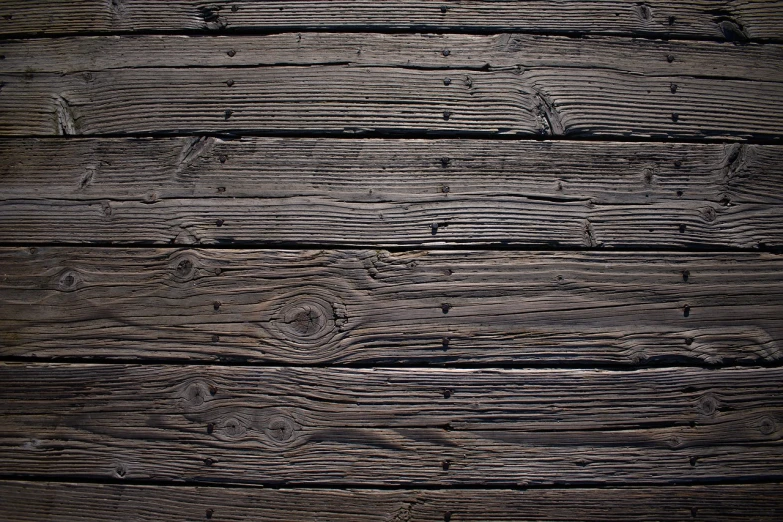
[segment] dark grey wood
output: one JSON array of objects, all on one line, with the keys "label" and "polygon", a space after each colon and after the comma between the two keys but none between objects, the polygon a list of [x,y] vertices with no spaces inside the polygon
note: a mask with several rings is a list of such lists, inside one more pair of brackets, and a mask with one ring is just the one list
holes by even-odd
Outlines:
[{"label": "dark grey wood", "polygon": [[524,70],[563,67],[633,72],[650,78],[680,76],[772,82],[783,81],[783,46],[774,44],[729,45],[717,42],[671,41],[601,37],[578,39],[564,37],[517,34],[471,35],[451,34],[398,34],[294,32],[260,36],[198,37],[155,35],[136,35],[20,39],[0,41],[0,55],[4,56],[0,69],[6,73],[84,73],[115,69],[163,67],[210,67],[339,64],[380,67],[417,67],[442,69],[446,78],[448,69],[517,68]]},{"label": "dark grey wood", "polygon": [[0,238],[7,243],[68,243],[229,244],[233,243],[407,246],[430,245],[538,245],[567,247],[682,247],[705,246],[752,248],[783,245],[780,185],[783,181],[783,147],[733,144],[589,143],[563,141],[525,142],[469,140],[355,140],[260,138],[233,140],[194,137],[173,139],[5,140],[0,143],[0,171],[3,181],[0,212]]},{"label": "dark grey wood", "polygon": [[469,520],[517,522],[523,520],[570,521],[614,520],[619,521],[679,521],[687,519],[777,521],[783,516],[783,489],[780,484],[694,486],[686,487],[578,489],[560,490],[399,490],[395,491],[344,489],[283,489],[109,485],[0,481],[0,500],[5,507],[4,519],[8,522],[67,522],[132,520],[140,522],[156,522],[163,520],[273,521],[304,522],[328,520],[409,522],[450,520],[455,522]]},{"label": "dark grey wood", "polygon": [[[253,38],[174,37],[57,39],[6,42],[9,65],[1,69],[0,136],[86,135],[219,132],[256,133],[304,132],[352,135],[358,132],[520,136],[726,138],[780,139],[783,127],[780,45],[737,47],[728,44],[608,40],[587,41],[506,35],[433,37],[382,35],[304,35],[296,33]],[[80,70],[66,74],[52,69]]]},{"label": "dark grey wood", "polygon": [[[104,71],[92,74],[89,81],[80,76],[0,74],[4,87],[0,102],[0,135],[27,136],[223,132],[243,133],[254,132],[404,133],[419,132],[494,135],[591,137],[774,138],[783,133],[783,114],[777,103],[783,96],[783,84],[677,77],[646,78],[620,72],[591,70],[539,69],[521,75],[514,71],[476,71],[461,69],[448,72],[459,80],[444,87],[444,71],[323,65],[305,68],[282,66],[271,68],[224,70],[213,68],[198,72],[170,68]],[[669,92],[672,82],[680,85],[680,97]]]},{"label": "dark grey wood", "polygon": [[115,0],[111,2],[92,0],[77,2],[60,0],[37,4],[19,0],[4,0],[0,5],[0,34],[34,33],[121,32],[143,30],[166,31],[201,30],[211,31],[297,29],[339,29],[368,28],[376,30],[403,29],[454,30],[512,30],[563,33],[600,33],[620,35],[683,36],[744,42],[749,39],[781,39],[781,3],[776,0],[728,0],[717,3],[707,0],[649,0],[643,3],[625,0],[606,0],[586,2],[570,0],[548,1],[463,1],[393,0],[380,3],[366,0],[293,2],[285,1],[220,0],[206,3],[195,0],[139,1]]},{"label": "dark grey wood", "polygon": [[415,364],[614,365],[685,363],[690,364],[773,363],[783,358],[783,289],[781,256],[765,254],[484,252],[289,251],[63,248],[7,248],[0,250],[0,355],[23,357],[77,357],[247,361],[289,364]]},{"label": "dark grey wood", "polygon": [[[783,244],[783,148],[783,2],[757,0],[431,1],[59,1],[39,3],[0,0],[0,46],[0,275],[0,517],[4,520],[445,520],[780,520],[783,417],[783,258],[775,254]],[[557,251],[452,250],[473,247],[546,247]],[[207,247],[274,247],[266,250]]]},{"label": "dark grey wood", "polygon": [[[446,485],[661,484],[699,480],[781,480],[783,417],[783,368],[742,368],[711,370],[689,368],[628,371],[554,370],[381,369],[55,364],[0,363],[0,475],[74,478],[278,484]],[[294,321],[290,328],[306,328]]]}]

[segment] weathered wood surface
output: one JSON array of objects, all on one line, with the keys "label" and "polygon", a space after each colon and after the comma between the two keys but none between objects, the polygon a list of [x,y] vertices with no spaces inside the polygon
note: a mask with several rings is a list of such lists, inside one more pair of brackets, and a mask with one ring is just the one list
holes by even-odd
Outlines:
[{"label": "weathered wood surface", "polygon": [[3,463],[0,475],[74,478],[278,484],[446,485],[661,484],[699,480],[781,480],[783,408],[783,368],[657,369],[630,371],[569,370],[353,369],[199,366],[150,366],[4,363],[0,367],[0,459]]},{"label": "weathered wood surface", "polygon": [[580,253],[449,252],[186,250],[75,248],[7,248],[0,250],[0,356],[269,362],[284,364],[417,364],[588,365],[773,363],[783,358],[783,258],[772,254]]},{"label": "weathered wood surface", "polygon": [[175,0],[166,2],[117,0],[110,2],[95,0],[76,2],[63,0],[33,3],[22,0],[4,0],[0,5],[0,34],[154,31],[208,31],[306,29],[350,30],[355,28],[379,30],[510,30],[575,34],[594,33],[667,37],[680,36],[721,39],[741,42],[751,39],[781,39],[783,22],[781,2],[768,0],[681,1],[673,0],[649,0],[643,3],[625,0],[575,1],[452,1],[400,0],[377,2],[365,0],[343,1],[222,1]]},{"label": "weathered wood surface", "polygon": [[[427,67],[354,65],[342,63],[319,63],[317,54],[312,65],[184,68],[172,67],[129,68],[71,73],[3,72],[0,76],[0,136],[92,135],[219,132],[248,133],[327,133],[342,135],[370,132],[382,134],[428,133],[467,136],[524,136],[779,139],[783,131],[783,81],[758,81],[743,77],[713,78],[694,65],[684,74],[642,74],[631,68],[598,68],[590,58],[585,66],[569,65],[500,67],[493,69],[454,66],[446,71]],[[677,56],[660,54],[662,63],[677,63]],[[780,56],[777,45],[768,54]],[[235,49],[220,52],[236,55]]]},{"label": "weathered wood surface", "polygon": [[0,236],[4,242],[41,243],[229,244],[234,243],[406,246],[425,245],[519,244],[570,247],[677,247],[710,246],[751,248],[783,245],[782,213],[783,147],[769,145],[711,144],[606,143],[458,140],[349,140],[270,138],[219,139],[194,137],[165,139],[7,140],[0,142],[0,174],[3,182]]},{"label": "weathered wood surface", "polygon": [[0,55],[4,56],[0,69],[4,72],[38,73],[42,72],[73,73],[129,68],[174,67],[220,67],[333,64],[348,64],[356,66],[414,67],[443,69],[445,74],[449,68],[482,69],[562,67],[632,72],[651,77],[680,76],[772,82],[783,82],[783,46],[771,44],[739,46],[715,42],[669,41],[599,37],[579,39],[556,36],[513,34],[479,35],[433,34],[314,33],[301,32],[253,36],[225,36],[205,37],[152,35],[142,36],[104,36],[25,39],[0,41]]},{"label": "weathered wood surface", "polygon": [[174,520],[266,521],[306,522],[328,520],[407,522],[450,520],[454,522],[469,520],[517,522],[521,520],[572,521],[615,520],[619,521],[746,520],[778,522],[783,516],[783,488],[780,484],[692,486],[645,488],[617,488],[554,490],[531,489],[524,491],[510,489],[490,490],[430,490],[284,489],[144,486],[0,481],[0,502],[5,506],[4,519],[8,522],[67,522],[132,520],[142,522]]}]

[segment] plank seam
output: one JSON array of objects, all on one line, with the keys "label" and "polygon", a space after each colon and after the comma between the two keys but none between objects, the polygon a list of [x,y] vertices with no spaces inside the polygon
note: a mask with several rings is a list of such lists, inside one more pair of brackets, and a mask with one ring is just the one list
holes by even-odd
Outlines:
[{"label": "plank seam", "polygon": [[197,359],[149,357],[142,358],[116,358],[104,356],[62,357],[0,356],[0,364],[12,364],[21,363],[37,365],[68,365],[77,364],[99,366],[186,366],[236,368],[280,369],[284,368],[349,369],[400,369],[423,370],[567,370],[591,370],[621,373],[627,373],[653,369],[657,370],[700,369],[717,371],[737,368],[750,369],[774,369],[783,367],[783,360],[773,361],[756,360],[748,361],[735,361],[725,357],[721,363],[711,364],[703,361],[686,364],[673,364],[674,361],[686,359],[680,356],[665,356],[656,361],[653,357],[642,363],[625,364],[617,363],[541,363],[529,362],[522,364],[491,362],[485,364],[473,362],[469,363],[388,363],[307,363],[300,364],[275,361],[267,363],[246,360],[238,356],[219,356],[213,360]]},{"label": "plank seam", "polygon": [[354,34],[359,33],[395,35],[402,34],[421,34],[481,36],[503,33],[536,36],[559,36],[577,39],[588,39],[592,37],[609,37],[621,40],[642,39],[656,41],[674,41],[731,43],[735,45],[754,44],[783,44],[783,38],[751,38],[744,41],[733,41],[721,36],[693,35],[679,33],[663,34],[659,32],[631,31],[616,32],[608,31],[559,31],[555,30],[543,31],[497,26],[476,27],[444,26],[434,24],[410,25],[406,28],[379,27],[375,25],[328,25],[315,27],[311,26],[277,26],[273,29],[254,28],[214,30],[194,29],[164,30],[145,29],[121,31],[105,31],[47,32],[11,32],[2,34],[0,41],[15,39],[53,39],[71,37],[114,36],[195,36],[199,37],[262,36],[269,36],[295,32],[304,34],[317,33],[339,33]]},{"label": "plank seam", "polygon": [[462,140],[544,142],[552,141],[582,143],[592,142],[615,143],[709,144],[783,145],[783,135],[773,134],[756,134],[749,136],[726,137],[724,132],[707,133],[702,137],[695,137],[671,135],[629,137],[618,135],[608,135],[596,136],[572,134],[560,135],[507,134],[502,131],[470,131],[416,130],[370,129],[348,127],[341,131],[309,131],[276,129],[272,131],[264,131],[256,129],[241,129],[229,131],[211,131],[180,129],[170,132],[127,132],[76,134],[30,134],[6,136],[0,136],[0,142],[29,139],[55,139],[70,140],[139,138],[163,139],[193,137],[214,137],[225,141],[238,140],[245,138],[286,138],[352,140],[381,139],[392,141],[417,140]]},{"label": "plank seam", "polygon": [[582,481],[575,483],[530,484],[522,485],[510,482],[491,485],[479,483],[466,483],[447,485],[414,482],[395,485],[384,484],[370,485],[362,483],[342,483],[338,484],[326,482],[300,483],[276,481],[269,482],[245,483],[222,482],[215,480],[202,482],[196,481],[171,481],[134,479],[75,477],[67,475],[50,475],[46,476],[19,474],[0,474],[0,482],[21,481],[35,483],[62,483],[135,486],[220,488],[243,489],[287,489],[382,491],[395,491],[418,490],[434,491],[447,490],[460,491],[464,490],[487,491],[507,490],[512,491],[573,489],[579,490],[603,488],[636,489],[655,487],[680,487],[684,489],[692,486],[725,485],[780,484],[783,480],[783,475],[755,476],[736,478],[695,479],[679,481],[675,480],[664,483],[640,481],[631,483],[627,482]]}]

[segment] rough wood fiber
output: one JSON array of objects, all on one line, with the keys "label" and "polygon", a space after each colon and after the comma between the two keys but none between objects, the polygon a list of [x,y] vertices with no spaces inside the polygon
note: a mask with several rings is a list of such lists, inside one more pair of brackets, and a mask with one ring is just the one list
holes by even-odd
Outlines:
[{"label": "rough wood fiber", "polygon": [[0,251],[0,354],[5,356],[173,359],[212,361],[259,361],[287,364],[370,364],[421,363],[504,365],[687,363],[776,362],[783,358],[783,283],[780,279],[783,257],[765,254],[577,253],[318,251],[179,250],[44,248],[7,248]]},{"label": "rough wood fiber", "polygon": [[425,140],[353,140],[262,138],[227,140],[194,137],[170,139],[8,140],[0,142],[0,175],[3,181],[0,235],[5,242],[40,243],[85,243],[96,242],[174,244],[286,243],[397,246],[425,245],[518,244],[569,247],[668,247],[711,246],[752,248],[783,245],[781,195],[783,147],[731,144],[671,144]]},{"label": "rough wood fiber", "polygon": [[199,520],[205,517],[227,522],[258,521],[304,522],[327,520],[406,522],[451,520],[455,521],[478,520],[490,522],[530,520],[545,521],[590,521],[594,520],[639,521],[730,520],[779,521],[783,515],[783,489],[780,484],[682,487],[548,490],[419,490],[397,491],[363,490],[225,488],[203,487],[163,487],[21,482],[0,482],[0,502],[14,508],[5,510],[4,517],[7,522],[54,522],[115,521],[119,518],[141,522],[157,522],[161,520]]},{"label": "rough wood fiber", "polygon": [[480,69],[563,67],[631,72],[651,77],[676,76],[779,82],[783,80],[783,46],[771,44],[739,46],[715,42],[669,41],[599,37],[576,39],[564,37],[511,34],[481,35],[437,34],[310,33],[305,32],[252,36],[191,37],[187,36],[97,36],[8,40],[0,42],[0,55],[5,57],[0,65],[3,72],[38,73],[42,72],[73,73],[129,68],[172,67],[219,67],[334,64],[348,64],[356,66],[443,68],[445,74],[451,68]]},{"label": "rough wood fiber", "polygon": [[222,132],[247,133],[329,133],[343,135],[370,132],[385,134],[438,133],[461,136],[665,137],[670,138],[753,138],[778,139],[783,131],[783,82],[762,82],[738,78],[728,79],[694,76],[649,76],[622,69],[585,68],[564,66],[478,70],[458,67],[447,71],[422,68],[322,64],[305,66],[178,68],[174,67],[115,69],[84,73],[0,73],[0,136],[28,136]]},{"label": "rough wood fiber", "polygon": [[783,16],[780,1],[760,0],[689,1],[665,0],[649,0],[643,3],[625,0],[575,1],[455,1],[401,0],[378,2],[364,0],[346,1],[220,1],[179,0],[165,1],[92,0],[79,2],[60,0],[36,3],[19,0],[0,1],[0,34],[44,33],[51,34],[87,32],[267,30],[298,29],[447,30],[510,30],[558,33],[601,33],[618,35],[681,36],[722,39],[741,42],[751,39],[782,39]]},{"label": "rough wood fiber", "polygon": [[484,484],[496,486],[554,484],[658,484],[723,479],[781,480],[783,421],[783,369],[657,369],[630,371],[556,370],[351,369],[194,366],[35,364],[0,364],[0,443],[1,475],[74,478],[279,484],[379,485],[384,484]]}]

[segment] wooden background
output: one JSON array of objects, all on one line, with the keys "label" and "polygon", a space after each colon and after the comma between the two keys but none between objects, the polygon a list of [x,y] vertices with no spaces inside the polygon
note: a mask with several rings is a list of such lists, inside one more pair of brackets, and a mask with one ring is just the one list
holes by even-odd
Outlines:
[{"label": "wooden background", "polygon": [[237,520],[782,520],[783,509],[783,2],[775,0],[403,1],[0,0],[0,501],[3,521]]}]

